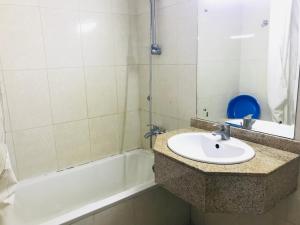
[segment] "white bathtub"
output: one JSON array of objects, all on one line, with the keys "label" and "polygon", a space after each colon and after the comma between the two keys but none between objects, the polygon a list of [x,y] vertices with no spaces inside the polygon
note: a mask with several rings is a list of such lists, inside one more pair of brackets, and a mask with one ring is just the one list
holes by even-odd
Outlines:
[{"label": "white bathtub", "polygon": [[136,150],[131,152],[97,161],[92,163],[49,175],[25,181],[18,184],[14,204],[5,210],[4,216],[0,222],[1,225],[54,225],[65,224],[75,220],[83,216],[99,211],[149,188],[155,186],[152,168],[154,158],[151,152],[143,150]]}]

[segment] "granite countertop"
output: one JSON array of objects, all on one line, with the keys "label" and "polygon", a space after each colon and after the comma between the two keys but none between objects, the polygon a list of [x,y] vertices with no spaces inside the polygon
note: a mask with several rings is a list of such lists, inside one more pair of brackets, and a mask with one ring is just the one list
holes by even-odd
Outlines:
[{"label": "granite countertop", "polygon": [[178,155],[170,150],[167,145],[167,142],[169,138],[177,134],[191,132],[210,132],[208,131],[196,128],[188,128],[186,129],[181,129],[168,132],[164,134],[159,135],[156,140],[153,148],[155,152],[162,154],[172,159],[179,161],[184,164],[188,166],[199,170],[205,173],[214,173],[230,175],[234,174],[253,175],[265,175],[269,174],[273,172],[284,165],[289,162],[297,159],[299,155],[285,151],[258,144],[252,142],[244,141],[246,143],[250,145],[256,152],[256,156],[252,159],[250,161],[239,164],[227,165],[220,165],[204,163],[188,159]]}]

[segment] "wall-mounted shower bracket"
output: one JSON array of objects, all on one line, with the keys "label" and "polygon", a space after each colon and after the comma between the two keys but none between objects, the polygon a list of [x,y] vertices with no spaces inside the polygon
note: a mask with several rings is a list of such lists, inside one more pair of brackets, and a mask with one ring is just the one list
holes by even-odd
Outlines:
[{"label": "wall-mounted shower bracket", "polygon": [[161,55],[161,49],[158,44],[152,44],[151,47],[151,54],[154,55]]}]

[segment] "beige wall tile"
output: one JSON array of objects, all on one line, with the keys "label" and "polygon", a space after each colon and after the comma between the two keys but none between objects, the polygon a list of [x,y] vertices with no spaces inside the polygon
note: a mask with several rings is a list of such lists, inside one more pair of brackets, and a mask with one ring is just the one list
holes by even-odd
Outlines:
[{"label": "beige wall tile", "polygon": [[43,128],[39,128],[22,131],[17,131],[13,133],[13,138],[15,150],[18,172],[19,178],[22,179],[47,173],[56,170],[57,167],[56,162],[56,154],[54,144],[54,140],[51,126]]},{"label": "beige wall tile", "polygon": [[[82,35],[83,51],[84,61],[86,66],[93,66],[114,65],[114,41],[115,37],[113,27],[114,18],[111,14],[95,13],[85,13],[80,14],[81,20],[81,29]],[[88,3],[93,1],[97,4],[101,4],[106,1],[86,0],[81,1],[86,1],[84,5],[86,6]],[[93,10],[97,10],[96,6]]]},{"label": "beige wall tile", "polygon": [[54,128],[54,134],[57,154],[58,160],[58,165],[59,169],[62,169],[86,163],[90,161],[91,157],[90,151],[89,130],[88,120],[82,120],[80,121],[72,122],[63,124],[55,125]]},{"label": "beige wall tile", "polygon": [[94,0],[80,0],[80,10],[87,11],[99,12],[104,13],[110,13],[112,7],[111,0],[100,0],[102,1]]},{"label": "beige wall tile", "polygon": [[129,57],[127,57],[133,54],[129,51],[132,51],[132,49],[129,41],[131,36],[130,31],[130,18],[128,15],[122,14],[118,14],[120,15],[115,15],[113,19],[114,35],[113,34],[114,42],[114,64],[117,65],[127,65],[129,62]]},{"label": "beige wall tile", "polygon": [[111,115],[113,116],[108,116],[90,119],[89,121],[91,140],[91,145],[92,159],[95,160],[120,153],[120,117],[117,115]]},{"label": "beige wall tile", "polygon": [[166,190],[167,200],[167,209],[166,207],[167,213],[167,223],[170,225],[186,225],[190,224],[190,205],[174,195],[167,191]]},{"label": "beige wall tile", "polygon": [[128,200],[129,201],[124,201],[115,206],[95,215],[94,217],[95,219],[94,225],[135,225],[134,218],[133,205],[132,201]]},{"label": "beige wall tile", "polygon": [[111,1],[112,7],[112,13],[119,13],[126,14],[130,13],[131,9],[128,7],[130,7],[129,2],[129,0],[113,0]]},{"label": "beige wall tile", "polygon": [[150,225],[163,225],[167,224],[167,214],[166,214],[164,209],[168,208],[167,207],[167,196],[164,189],[156,189],[155,191],[147,192],[139,197],[135,198],[133,204],[136,221],[137,224]]},{"label": "beige wall tile", "polygon": [[188,120],[191,118],[196,116],[196,98],[197,94],[196,87],[196,81],[197,79],[195,75],[196,73],[196,65],[186,65],[182,66],[178,66],[177,68],[178,72],[178,84],[179,82],[178,89],[178,118],[182,120]]},{"label": "beige wall tile", "polygon": [[94,222],[94,216],[90,216],[86,218],[76,222],[71,225],[95,225]]},{"label": "beige wall tile", "polygon": [[149,66],[147,65],[140,65],[138,66],[139,88],[139,108],[143,110],[148,110],[149,106],[147,99],[147,98],[149,94],[149,83],[150,79],[149,70]]},{"label": "beige wall tile", "polygon": [[87,106],[85,88],[85,81],[83,69],[60,69],[56,70],[48,70],[48,76],[50,89],[50,93],[52,109],[54,123],[58,123],[82,119],[87,118]]},{"label": "beige wall tile", "polygon": [[[30,69],[45,68],[45,52],[44,52],[40,18],[39,9],[36,7],[24,7],[11,5],[9,6],[0,6],[0,19],[1,23],[0,28],[0,55],[2,63],[4,69]],[[25,4],[35,4],[37,1],[24,1]],[[12,1],[12,3],[23,3],[20,1]]]},{"label": "beige wall tile", "polygon": [[43,7],[51,8],[64,9],[79,10],[79,0],[40,0],[40,6]]},{"label": "beige wall tile", "polygon": [[0,4],[8,4],[21,5],[34,6],[38,6],[39,1],[37,0],[0,0]]},{"label": "beige wall tile", "polygon": [[86,69],[87,91],[88,113],[89,117],[94,117],[113,114],[117,112],[117,93],[116,80],[115,71],[113,67],[88,67]]},{"label": "beige wall tile", "polygon": [[6,71],[4,74],[6,89],[8,103],[10,115],[12,130],[18,130],[44,126],[51,124],[51,115],[49,95],[49,91],[47,79],[47,74],[45,70],[32,70],[28,71]]},{"label": "beige wall tile", "polygon": [[153,71],[153,108],[154,112],[176,118],[178,117],[178,73],[177,66],[171,65],[160,65]]},{"label": "beige wall tile", "polygon": [[120,116],[121,120],[120,123],[120,139],[121,149],[124,150],[131,150],[136,149],[141,147],[140,126],[140,115],[139,111],[136,111],[132,112],[127,112]]},{"label": "beige wall tile", "polygon": [[135,111],[139,109],[139,80],[137,68],[136,66],[119,66],[115,68],[116,72],[117,81],[118,103],[118,112],[133,111]]},{"label": "beige wall tile", "polygon": [[83,66],[83,60],[82,56],[80,35],[79,12],[77,11],[70,11],[59,9],[41,8],[41,15],[43,27],[43,31],[45,39],[46,55],[48,68],[68,67],[79,66]]}]

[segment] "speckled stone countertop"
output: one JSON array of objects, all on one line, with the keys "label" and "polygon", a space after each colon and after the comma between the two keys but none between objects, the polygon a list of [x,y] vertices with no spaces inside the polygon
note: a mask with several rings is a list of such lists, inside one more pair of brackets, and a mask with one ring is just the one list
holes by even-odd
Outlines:
[{"label": "speckled stone countertop", "polygon": [[252,159],[250,161],[239,164],[227,165],[220,165],[204,163],[188,159],[178,155],[170,150],[167,145],[167,142],[169,138],[177,134],[189,132],[210,132],[208,131],[196,128],[188,128],[186,129],[174,130],[158,136],[155,143],[154,147],[154,151],[159,153],[170,158],[178,161],[188,166],[199,170],[205,173],[213,173],[233,175],[234,174],[253,175],[257,176],[270,174],[287,163],[291,161],[296,160],[299,156],[296,154],[284,151],[266,146],[258,144],[252,142],[244,141],[246,143],[250,145],[256,152],[256,156]]}]

